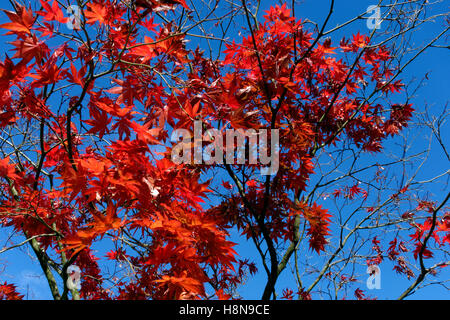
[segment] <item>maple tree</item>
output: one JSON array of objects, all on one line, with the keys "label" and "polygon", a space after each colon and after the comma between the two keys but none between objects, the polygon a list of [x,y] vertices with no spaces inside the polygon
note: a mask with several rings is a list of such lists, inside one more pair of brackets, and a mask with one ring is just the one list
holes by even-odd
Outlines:
[{"label": "maple tree", "polygon": [[[349,264],[359,259],[368,265],[378,265],[388,258],[395,264],[395,271],[414,281],[401,295],[402,299],[412,293],[425,278],[448,265],[440,254],[450,242],[450,215],[445,204],[449,195],[441,202],[413,196],[419,185],[413,179],[403,179],[400,186],[393,186],[382,166],[399,165],[415,157],[405,158],[389,163],[353,165],[362,158],[383,154],[383,142],[398,136],[409,125],[416,105],[394,97],[406,88],[399,75],[411,61],[397,65],[397,53],[384,41],[377,42],[375,32],[360,33],[337,39],[327,36],[344,25],[326,31],[327,23],[333,11],[334,0],[322,28],[309,27],[308,21],[297,18],[288,3],[273,5],[260,16],[245,0],[217,14],[220,1],[211,2],[205,13],[196,7],[197,3],[181,0],[98,1],[78,2],[79,26],[71,30],[66,27],[69,2],[40,0],[32,5],[14,2],[12,10],[3,10],[9,21],[0,25],[11,40],[13,55],[8,52],[0,63],[1,119],[2,138],[0,224],[26,238],[22,242],[0,252],[29,244],[39,262],[54,299],[236,299],[236,289],[257,272],[263,272],[267,279],[261,298],[312,299],[318,283],[332,283],[340,289],[356,283],[356,277],[347,273]],[[170,158],[176,143],[169,138],[175,129],[194,130],[194,120],[200,120],[204,129],[251,129],[280,130],[279,169],[272,175],[260,175],[262,164],[178,164]],[[255,255],[247,258],[239,255],[229,234],[237,230],[241,239],[253,242]],[[296,288],[275,288],[289,262],[294,260]],[[67,286],[67,268],[76,264],[81,270],[81,290]],[[238,15],[247,26],[234,40],[227,40],[225,34]],[[0,282],[0,299],[23,298],[12,283]],[[371,251],[363,257],[356,252],[361,236],[368,247]],[[298,262],[310,255],[324,264],[312,271],[308,261]],[[325,197],[335,199],[335,211],[320,201]],[[316,278],[301,281],[299,270],[314,274]],[[212,35],[204,28],[219,27],[223,36]],[[354,297],[363,300],[367,294],[355,286]],[[448,28],[418,51],[436,44]],[[210,56],[198,45],[192,46],[188,40],[209,46]],[[105,255],[96,255],[97,246],[109,248]],[[369,232],[373,230],[394,230],[396,235]],[[107,264],[114,265],[115,272],[107,271]],[[415,274],[412,269],[414,263],[419,266]],[[212,142],[203,141],[203,149]],[[396,32],[394,40],[405,31]]]}]

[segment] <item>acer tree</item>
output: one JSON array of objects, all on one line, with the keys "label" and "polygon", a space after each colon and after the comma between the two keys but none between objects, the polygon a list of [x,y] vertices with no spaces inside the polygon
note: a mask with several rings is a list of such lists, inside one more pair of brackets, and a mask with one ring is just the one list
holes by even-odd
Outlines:
[{"label": "acer tree", "polygon": [[[405,69],[427,49],[441,50],[448,31],[448,12],[428,13],[433,4],[426,1],[380,1],[384,29],[338,36],[346,27],[369,16],[366,12],[334,27],[329,24],[337,4],[330,0],[321,24],[295,14],[296,3],[273,4],[261,13],[261,1],[228,1],[147,0],[39,1],[28,3],[11,2],[11,7],[3,12],[9,21],[0,25],[9,44],[0,65],[1,107],[1,185],[0,224],[13,233],[0,253],[29,246],[40,265],[54,299],[238,299],[240,286],[257,272],[266,275],[261,299],[368,298],[359,282],[365,282],[366,276],[355,273],[355,265],[377,266],[390,260],[396,272],[411,281],[395,298],[405,298],[424,285],[445,281],[438,274],[448,266],[449,223],[448,192],[432,198],[426,191],[430,184],[444,183],[448,169],[426,181],[417,177],[432,148],[423,143],[423,150],[410,152],[409,128],[427,130],[448,158],[443,132],[448,113],[446,109],[438,116],[412,104],[414,89],[400,78]],[[181,144],[172,134],[180,128],[194,133],[196,121],[203,133],[214,129],[224,136],[229,129],[279,131],[278,149],[268,142],[258,153],[276,153],[279,163],[274,173],[262,175],[263,163],[250,163],[248,147],[243,164],[224,159],[214,164],[173,161],[174,150]],[[442,20],[442,28],[420,47],[412,47],[411,38],[419,26]],[[238,145],[219,146],[216,138],[204,135],[200,143],[191,137],[182,142],[184,151],[192,149],[191,156],[209,147],[233,149]],[[13,282],[0,282],[0,299],[23,298]],[[252,241],[254,253],[246,257],[236,251],[236,241]],[[81,272],[81,289],[69,282],[74,264]],[[288,274],[291,269],[291,287],[279,287],[281,275]],[[241,236],[231,240],[230,232],[236,232]],[[248,145],[251,135],[243,140]]]}]

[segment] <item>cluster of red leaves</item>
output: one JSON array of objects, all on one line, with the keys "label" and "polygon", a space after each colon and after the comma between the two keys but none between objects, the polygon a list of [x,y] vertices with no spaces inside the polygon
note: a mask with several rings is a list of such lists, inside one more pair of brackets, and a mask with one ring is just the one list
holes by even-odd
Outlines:
[{"label": "cluster of red leaves", "polygon": [[360,187],[359,188],[359,183],[357,183],[350,187],[347,186],[343,188],[335,190],[332,194],[334,198],[338,198],[343,195],[343,197],[352,200],[360,193],[363,199],[367,199],[368,195],[367,191],[366,191]]},{"label": "cluster of red leaves", "polygon": [[323,208],[315,203],[311,206],[304,206],[300,209],[302,214],[308,222],[310,226],[307,233],[310,237],[309,242],[310,247],[318,253],[321,251],[324,251],[324,248],[327,243],[327,239],[325,238],[329,233],[329,227],[331,214],[328,214],[328,210]]},{"label": "cluster of red leaves", "polygon": [[[290,289],[287,288],[283,290],[282,293],[281,299],[289,300],[293,300],[294,298],[294,291]],[[305,300],[311,300],[311,296],[309,293],[302,289],[296,293],[298,297],[298,299]]]},{"label": "cluster of red leaves", "polygon": [[[409,279],[415,276],[407,261],[406,253],[411,252],[414,259],[418,261],[420,253],[422,259],[429,259],[433,257],[432,245],[428,242],[424,248],[425,239],[431,240],[438,246],[442,246],[449,242],[450,234],[450,215],[446,211],[441,218],[437,217],[435,223],[432,216],[426,217],[423,223],[411,220],[410,224],[414,228],[415,232],[409,236],[409,241],[400,240],[396,237],[389,242],[389,246],[386,252],[388,259],[395,263],[393,269],[399,274],[404,274]],[[367,261],[368,266],[374,264],[379,265],[383,260],[383,252],[380,247],[380,241],[375,237],[372,241],[372,250],[377,254]],[[421,200],[415,210],[418,211],[425,211],[432,215],[435,209],[435,204],[429,201]],[[412,212],[407,212],[401,216],[405,219],[409,219],[414,216]],[[396,196],[406,191],[408,187],[404,187]],[[444,263],[441,267],[447,267]],[[432,273],[436,271],[431,270]],[[433,226],[433,232],[431,229]]]},{"label": "cluster of red leaves", "polygon": [[387,251],[388,258],[396,263],[396,264],[393,268],[397,273],[402,274],[406,274],[407,278],[409,279],[414,276],[414,272],[410,269],[406,262],[405,257],[400,253],[405,253],[409,251],[406,245],[403,241],[398,242],[397,238],[393,238],[395,239],[389,242],[389,247]]},{"label": "cluster of red leaves", "polygon": [[5,282],[2,285],[0,282],[0,300],[22,300],[24,296],[19,294],[16,290],[16,286],[12,284],[9,284]]},{"label": "cluster of red leaves", "polygon": [[418,259],[419,253],[422,253],[422,258],[427,259],[433,257],[433,253],[428,245],[424,248],[423,244],[426,238],[433,240],[438,246],[443,246],[444,244],[449,242],[450,236],[450,216],[448,211],[444,212],[441,218],[436,215],[436,221],[433,221],[433,216],[436,205],[432,202],[424,200],[419,201],[416,211],[424,211],[430,214],[423,223],[415,222],[411,225],[415,227],[415,233],[411,235],[409,240],[413,242],[414,248],[413,253],[414,259]]},{"label": "cluster of red leaves", "polygon": [[[17,12],[5,11],[12,22],[0,25],[18,38],[13,43],[16,53],[11,59],[7,57],[0,67],[2,126],[11,125],[19,116],[30,121],[41,120],[51,125],[39,151],[43,161],[42,165],[55,179],[49,189],[43,176],[34,174],[35,168],[29,163],[23,163],[21,169],[8,158],[0,160],[0,174],[12,183],[12,189],[6,183],[2,185],[10,196],[1,203],[3,207],[16,208],[18,214],[2,216],[3,223],[31,236],[49,233],[56,230],[59,236],[38,238],[43,249],[64,253],[81,268],[83,277],[81,296],[89,299],[132,298],[176,299],[186,295],[206,297],[204,284],[216,280],[215,287],[222,297],[228,296],[222,291],[242,277],[242,266],[234,274],[235,252],[225,230],[211,217],[204,212],[201,205],[209,192],[207,183],[201,183],[199,173],[193,174],[189,169],[171,162],[169,158],[155,155],[151,149],[153,145],[162,143],[167,133],[162,131],[164,124],[154,130],[152,120],[145,121],[136,104],[145,100],[148,108],[157,96],[161,99],[155,108],[163,104],[162,98],[169,98],[151,76],[147,76],[143,70],[129,70],[127,63],[118,63],[117,69],[128,73],[125,80],[114,79],[116,86],[107,91],[95,91],[95,80],[91,76],[93,58],[147,63],[154,58],[160,59],[160,69],[172,62],[187,63],[182,37],[171,37],[170,25],[158,27],[147,20],[140,23],[155,34],[154,40],[145,36],[146,46],[139,42],[136,34],[127,38],[124,5],[111,1],[97,1],[88,3],[84,12],[87,25],[107,25],[112,28],[102,48],[94,53],[84,45],[74,50],[74,43],[67,41],[53,51],[47,46],[44,36],[52,38],[56,22],[65,23],[59,3],[42,1],[43,10],[35,12],[16,3]],[[109,252],[108,257],[120,262],[126,260],[139,267],[135,275],[140,282],[120,281],[112,291],[104,288],[103,275],[91,246],[108,235],[114,240],[125,230],[142,241],[145,251],[136,257],[131,248]],[[97,136],[99,140],[112,133],[118,134],[104,150],[100,150],[81,137],[79,133],[83,128],[71,121],[74,112],[80,112],[81,102],[79,95],[73,95],[68,103],[69,108],[61,113],[50,107],[44,92],[52,85],[64,82],[74,88],[82,88],[89,99],[88,108],[91,117],[82,124],[91,128],[83,133]],[[154,10],[169,3],[173,10],[178,3],[187,8],[185,1],[162,2],[142,3],[142,7]],[[205,273],[205,268],[213,268],[216,279],[212,279]],[[40,16],[44,23],[40,27],[33,24]],[[167,120],[173,123],[173,106]],[[126,43],[131,49],[123,53],[122,49]],[[12,91],[18,92],[18,97],[13,97]],[[15,58],[20,59],[18,63],[11,62]]]},{"label": "cluster of red leaves", "polygon": [[[385,107],[379,104],[372,105],[358,97],[357,90],[363,88],[363,83],[373,82],[383,93],[395,92],[401,89],[401,84],[398,80],[392,81],[393,71],[388,69],[385,62],[391,58],[387,48],[381,47],[374,49],[365,47],[369,44],[369,37],[358,34],[351,40],[341,40],[340,47],[343,53],[353,54],[362,52],[362,59],[347,78],[350,67],[343,59],[337,59],[337,47],[333,47],[329,38],[312,49],[313,34],[304,29],[302,23],[291,16],[288,8],[284,5],[272,7],[264,17],[265,21],[240,43],[227,44],[226,55],[222,63],[229,71],[224,78],[219,78],[203,65],[198,75],[193,74],[190,83],[197,95],[202,97],[198,113],[204,118],[222,121],[232,128],[266,128],[275,127],[281,130],[280,144],[283,148],[280,153],[280,167],[274,179],[275,183],[267,201],[264,187],[249,188],[246,197],[257,213],[265,209],[268,231],[274,240],[293,238],[289,227],[297,210],[288,197],[289,192],[305,189],[314,168],[311,155],[314,146],[334,144],[343,139],[349,140],[365,150],[373,152],[381,151],[381,141],[389,135],[395,135],[411,119],[412,106],[393,106],[390,115],[386,114]],[[305,219],[309,224],[310,246],[318,252],[324,249],[330,215],[314,203],[310,208],[303,210]],[[244,203],[234,196],[213,211],[221,214],[225,213],[233,222],[250,212],[241,209]],[[355,185],[345,189],[345,197],[351,200],[359,193],[365,199],[368,195],[366,191]],[[242,222],[243,232],[250,238],[250,226]],[[348,123],[339,136],[334,136],[344,123]],[[210,74],[211,78],[205,81],[205,76]],[[251,228],[258,231],[256,223]],[[276,109],[276,118],[271,118]],[[258,50],[253,47],[255,42]],[[220,67],[213,64],[215,69]]]},{"label": "cluster of red leaves", "polygon": [[372,250],[375,254],[375,256],[367,260],[367,264],[368,266],[373,265],[379,265],[383,260],[383,252],[380,247],[380,241],[376,238],[378,237],[374,237],[372,240]]},{"label": "cluster of red leaves", "polygon": [[358,288],[354,291],[354,296],[355,296],[357,300],[376,300],[375,298],[371,298],[367,296],[366,295],[362,289]]}]

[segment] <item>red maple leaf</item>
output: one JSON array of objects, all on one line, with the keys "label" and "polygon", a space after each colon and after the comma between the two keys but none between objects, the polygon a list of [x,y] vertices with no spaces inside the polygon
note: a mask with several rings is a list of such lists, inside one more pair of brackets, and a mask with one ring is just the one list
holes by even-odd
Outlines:
[{"label": "red maple leaf", "polygon": [[24,296],[25,295],[22,295],[17,292],[17,288],[15,285],[4,282],[5,283],[0,283],[0,300],[22,300]]},{"label": "red maple leaf", "polygon": [[45,11],[36,12],[39,14],[43,16],[44,20],[49,21],[56,21],[60,23],[66,23],[67,19],[64,15],[56,0],[54,0],[51,6],[48,3],[48,1],[42,0],[40,0],[40,2],[44,10]]},{"label": "red maple leaf", "polygon": [[85,21],[89,24],[93,24],[97,22],[99,22],[99,24],[106,24],[108,16],[107,13],[107,8],[104,4],[100,3],[93,2],[89,3],[88,1],[87,6],[88,10],[84,10],[84,14],[87,20]]},{"label": "red maple leaf", "polygon": [[28,10],[23,6],[17,3],[15,4],[16,12],[9,11],[2,9],[12,22],[5,23],[0,25],[0,28],[11,30],[5,34],[14,34],[14,33],[18,34],[22,33],[31,34],[31,29],[34,23],[35,18],[31,9]]}]

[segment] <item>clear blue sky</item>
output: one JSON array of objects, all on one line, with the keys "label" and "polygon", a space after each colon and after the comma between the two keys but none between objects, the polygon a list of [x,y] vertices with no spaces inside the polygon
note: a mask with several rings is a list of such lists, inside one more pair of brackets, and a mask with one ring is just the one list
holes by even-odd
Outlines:
[{"label": "clear blue sky", "polygon": [[[449,100],[449,86],[448,75],[450,74],[449,51],[444,49],[430,49],[409,66],[401,77],[407,81],[413,79],[417,80],[427,73],[429,78],[418,92],[412,102],[417,110],[421,110],[426,104],[439,111]],[[21,293],[28,294],[28,299],[50,299],[51,297],[46,281],[42,275],[37,261],[31,261],[27,253],[29,247],[24,247],[23,251],[12,250],[0,255],[0,281],[6,281],[17,284]],[[357,272],[362,275],[359,287],[368,294],[382,298],[396,298],[408,286],[410,282],[395,274],[390,263],[380,265],[382,275],[381,290],[366,291],[365,282],[365,269],[362,265]],[[365,11],[369,5],[375,5],[377,1],[363,0],[358,1],[342,0],[336,0],[335,9],[328,26],[333,27],[344,22]],[[296,7],[296,16],[302,19],[307,18],[321,24],[328,12],[329,0],[303,0]],[[434,151],[420,175],[420,179],[427,179],[449,168],[449,163],[434,143],[433,147]],[[245,299],[259,299],[264,285],[265,275],[261,267],[259,273],[254,278],[250,278],[246,284],[239,291]],[[347,38],[353,33],[369,33],[365,20],[360,20],[332,35],[332,40],[335,45],[344,34]],[[418,299],[446,299],[450,298],[448,291],[440,287],[433,286],[423,289],[411,298]],[[419,45],[429,40],[443,28],[441,24],[426,24],[415,37],[414,41]],[[252,244],[246,242],[236,234],[232,234],[232,241],[239,242],[237,250],[242,257],[255,256],[254,261],[258,263],[258,258],[253,254],[255,250]],[[281,290],[286,287],[296,288],[291,284],[290,271],[286,270],[280,279],[277,289]],[[438,201],[442,199],[445,192],[440,186],[435,186],[431,191],[435,195],[434,199]],[[8,229],[0,229],[0,249],[9,235]],[[261,13],[276,1],[262,1]],[[442,279],[450,279],[449,270],[441,274]],[[421,147],[425,140],[417,139],[417,148]],[[5,15],[0,13],[0,23],[6,22]],[[3,1],[2,6],[6,9],[10,9],[9,3]],[[2,48],[1,59],[4,59],[6,44]],[[354,298],[351,291],[348,298]],[[2,42],[7,41],[4,36]],[[328,205],[325,200],[323,206]]]}]

